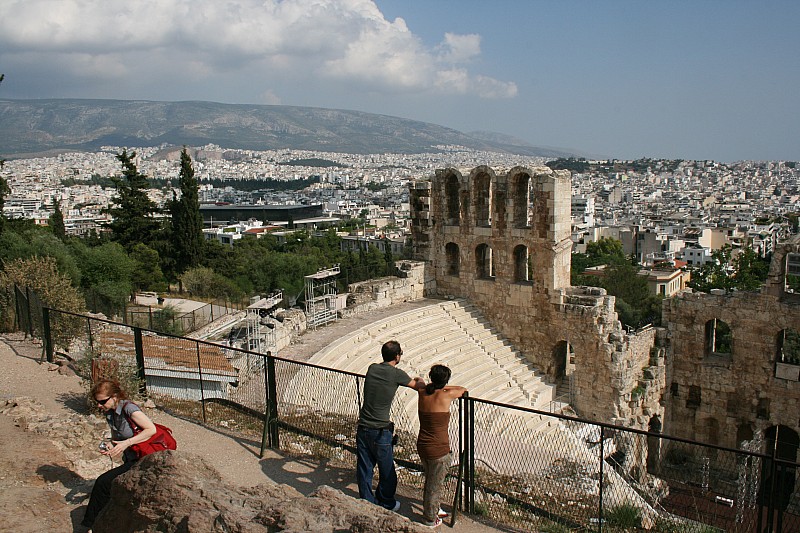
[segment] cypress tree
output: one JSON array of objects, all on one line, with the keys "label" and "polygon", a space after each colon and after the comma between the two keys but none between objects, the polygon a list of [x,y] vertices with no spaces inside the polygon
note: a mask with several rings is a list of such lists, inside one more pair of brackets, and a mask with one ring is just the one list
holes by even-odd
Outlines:
[{"label": "cypress tree", "polygon": [[51,230],[56,237],[62,241],[66,239],[66,234],[63,213],[60,208],[60,204],[54,196],[53,201],[53,211],[48,220]]},{"label": "cypress tree", "polygon": [[204,241],[202,232],[203,222],[199,210],[199,185],[195,177],[191,158],[185,146],[181,153],[181,165],[179,177],[180,199],[173,199],[171,206],[173,242],[175,249],[176,272],[181,273],[198,265],[201,259]]}]

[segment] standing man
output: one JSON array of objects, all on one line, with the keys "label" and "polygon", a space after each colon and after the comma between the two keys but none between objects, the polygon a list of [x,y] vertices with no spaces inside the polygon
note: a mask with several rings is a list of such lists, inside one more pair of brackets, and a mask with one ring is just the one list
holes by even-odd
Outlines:
[{"label": "standing man", "polygon": [[[404,371],[396,367],[402,357],[402,349],[397,341],[392,340],[385,343],[381,350],[383,362],[371,364],[367,372],[364,387],[364,400],[360,410],[357,432],[357,480],[360,497],[392,511],[399,511],[400,503],[395,497],[397,482],[393,456],[393,441],[394,425],[390,420],[390,410],[394,397],[399,386],[406,386],[418,390],[426,388],[424,380],[418,377],[412,378]],[[380,473],[377,490],[373,495],[372,484],[375,465]]]}]

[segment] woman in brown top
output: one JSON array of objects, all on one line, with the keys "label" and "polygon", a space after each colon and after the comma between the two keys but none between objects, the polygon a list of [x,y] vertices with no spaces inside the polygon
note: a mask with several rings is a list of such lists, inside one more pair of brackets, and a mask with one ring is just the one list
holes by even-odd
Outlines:
[{"label": "woman in brown top", "polygon": [[441,365],[434,365],[429,372],[430,381],[424,389],[418,391],[418,411],[420,423],[420,429],[417,442],[417,448],[425,473],[425,483],[423,499],[423,524],[433,527],[442,524],[442,517],[447,515],[440,509],[441,491],[446,473],[452,462],[448,431],[451,402],[460,397],[466,392],[465,388],[457,386],[446,386],[452,373],[448,367]]}]

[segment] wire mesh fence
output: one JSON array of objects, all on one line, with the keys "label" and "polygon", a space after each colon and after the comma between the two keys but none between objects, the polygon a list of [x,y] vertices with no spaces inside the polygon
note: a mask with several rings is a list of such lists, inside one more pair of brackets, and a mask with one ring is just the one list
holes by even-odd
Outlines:
[{"label": "wire mesh fence", "polygon": [[[679,532],[800,531],[800,497],[796,481],[797,434],[792,431],[759,434],[740,451],[476,398],[462,398],[451,410],[450,440],[454,459],[444,489],[444,500],[457,502],[457,507],[515,531],[636,531]],[[235,435],[288,453],[315,455],[349,468],[355,465],[355,436],[364,379],[361,375],[173,335],[162,334],[139,327],[43,308],[39,320],[46,338],[57,328],[72,330],[71,353],[100,360],[126,375],[162,408]],[[421,489],[424,479],[416,447],[418,424],[414,403],[402,398],[393,405],[392,416],[398,441],[394,451],[400,483]],[[44,346],[53,346],[53,340],[44,338]],[[406,389],[400,396],[416,393]]]}]

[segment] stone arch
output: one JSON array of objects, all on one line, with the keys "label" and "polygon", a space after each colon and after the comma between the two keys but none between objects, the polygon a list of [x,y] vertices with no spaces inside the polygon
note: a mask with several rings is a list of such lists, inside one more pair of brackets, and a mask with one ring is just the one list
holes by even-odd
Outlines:
[{"label": "stone arch", "polygon": [[460,272],[460,256],[458,244],[450,242],[445,245],[446,267],[446,275],[458,276]]},{"label": "stone arch", "polygon": [[489,279],[491,280],[495,278],[495,274],[492,248],[487,244],[483,243],[478,245],[475,251],[476,271],[476,276],[480,279]]},{"label": "stone arch", "polygon": [[660,463],[662,443],[662,438],[659,437],[662,431],[662,421],[658,415],[653,415],[650,419],[648,424],[647,449],[646,466],[647,472],[653,475],[658,475],[658,467]]},{"label": "stone arch", "polygon": [[445,194],[445,225],[460,225],[461,206],[460,199],[460,182],[458,176],[454,174],[449,174],[445,180],[444,190]]},{"label": "stone arch", "polygon": [[705,422],[706,442],[713,445],[719,445],[720,435],[720,428],[719,421],[715,418],[707,418]]},{"label": "stone arch", "polygon": [[746,443],[753,440],[754,436],[753,428],[751,424],[747,422],[743,422],[737,426],[736,439],[736,448],[742,448],[743,443]]},{"label": "stone arch", "polygon": [[[769,490],[774,487],[775,491],[772,501],[776,508],[783,510],[787,508],[794,490],[796,481],[796,469],[782,462],[773,462],[771,458],[765,458],[762,464],[762,489],[759,494],[761,503],[768,501]],[[772,425],[764,431],[764,453],[781,461],[789,461],[793,463],[798,463],[798,449],[800,446],[800,435],[790,427],[783,425],[773,426]]]},{"label": "stone arch", "polygon": [[491,206],[492,202],[491,188],[492,179],[490,174],[487,171],[483,170],[472,176],[472,190],[473,194],[472,205],[474,206],[475,226],[480,227],[490,227],[492,218]]},{"label": "stone arch", "polygon": [[514,272],[514,276],[513,280],[516,282],[528,283],[532,282],[532,265],[527,246],[523,245],[518,245],[513,249]]},{"label": "stone arch", "polygon": [[512,225],[516,228],[523,228],[530,227],[530,207],[532,203],[531,190],[530,186],[531,178],[529,174],[525,172],[520,172],[514,176],[511,183],[512,217]]},{"label": "stone arch", "polygon": [[730,326],[725,322],[717,318],[709,319],[705,324],[705,334],[704,353],[706,357],[717,356],[732,357],[733,336]]},{"label": "stone arch", "polygon": [[553,380],[557,382],[565,377],[569,376],[573,373],[575,366],[575,354],[573,346],[567,340],[562,340],[555,344],[551,353],[551,361],[547,373]]}]

